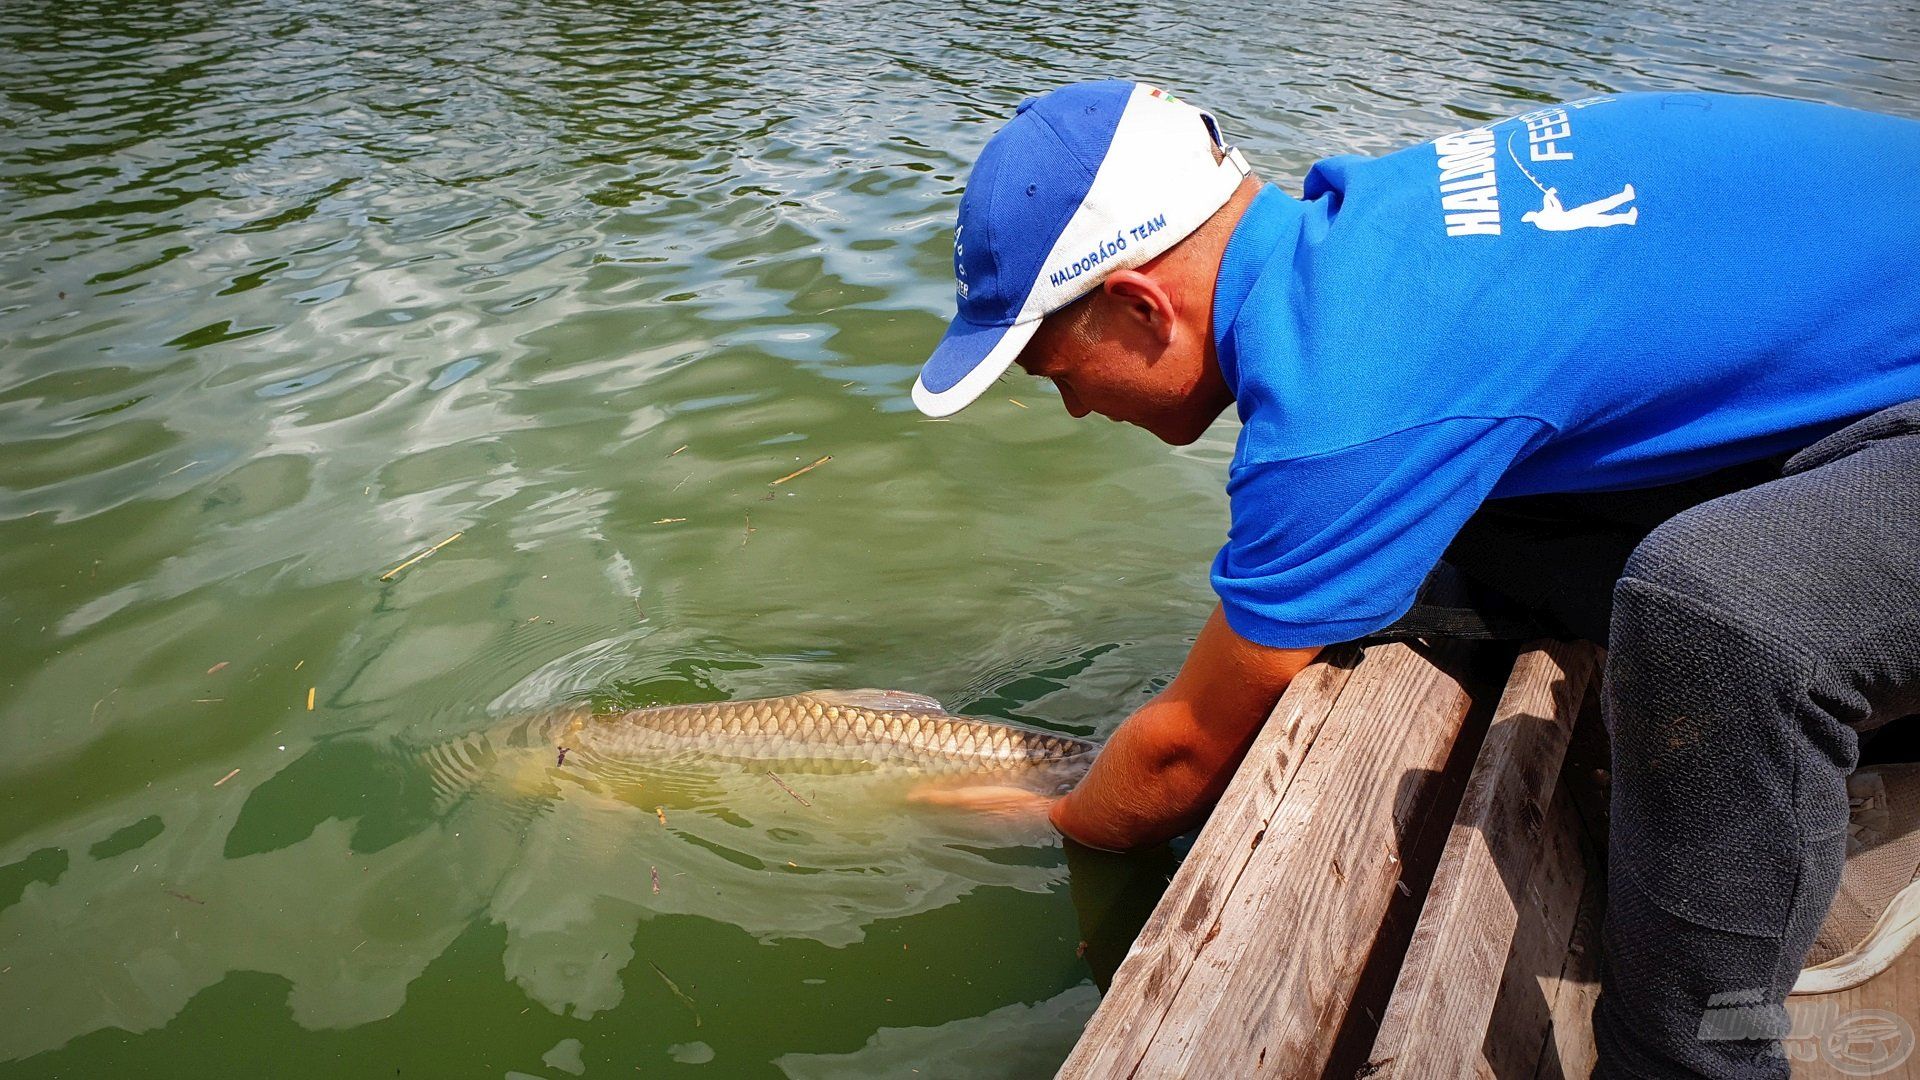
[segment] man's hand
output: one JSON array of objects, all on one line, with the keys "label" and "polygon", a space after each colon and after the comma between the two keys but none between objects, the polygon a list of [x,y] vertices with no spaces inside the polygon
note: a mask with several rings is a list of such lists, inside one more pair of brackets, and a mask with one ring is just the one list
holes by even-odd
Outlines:
[{"label": "man's hand", "polygon": [[962,810],[996,819],[1020,823],[1037,823],[1046,819],[1051,808],[1056,800],[1027,789],[1008,785],[979,785],[957,786],[923,785],[909,792],[907,797],[910,802]]},{"label": "man's hand", "polygon": [[1062,833],[1087,846],[1111,850],[1125,850],[1170,839],[1198,823],[1217,801],[1287,684],[1317,656],[1319,648],[1277,649],[1249,642],[1234,632],[1217,606],[1173,683],[1119,726],[1080,785],[1052,806],[1050,819]]}]

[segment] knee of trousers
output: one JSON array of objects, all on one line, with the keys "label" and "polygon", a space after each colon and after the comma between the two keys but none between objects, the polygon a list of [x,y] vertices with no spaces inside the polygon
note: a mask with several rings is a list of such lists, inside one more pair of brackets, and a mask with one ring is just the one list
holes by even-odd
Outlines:
[{"label": "knee of trousers", "polygon": [[1808,733],[1823,726],[1808,690],[1812,664],[1794,644],[1738,617],[1740,597],[1722,596],[1713,571],[1714,538],[1699,536],[1683,515],[1654,532],[1639,546],[1616,588],[1602,703],[1613,744],[1612,851],[1615,869],[1667,914],[1695,925],[1729,933],[1770,937],[1785,935],[1812,882],[1803,879],[1810,859],[1823,864],[1846,823],[1845,783],[1828,747]]},{"label": "knee of trousers", "polygon": [[1858,739],[1853,727],[1874,713],[1860,687],[1831,656],[1828,628],[1833,613],[1810,613],[1794,569],[1785,563],[1776,543],[1743,517],[1742,493],[1686,511],[1657,527],[1635,548],[1613,589],[1606,683],[1615,704],[1636,706],[1611,712],[1608,724],[1654,724],[1665,738],[1685,735],[1675,727],[1710,727],[1718,737],[1787,742],[1817,751],[1831,765],[1850,772],[1857,760]]},{"label": "knee of trousers", "polygon": [[[1757,555],[1748,538],[1696,507],[1656,527],[1634,550],[1613,589],[1613,613],[1609,630],[1609,677],[1621,680],[1617,689],[1632,692],[1639,704],[1656,707],[1663,698],[1724,714],[1721,724],[1784,724],[1793,719],[1784,707],[1807,690],[1812,660],[1769,616],[1765,598],[1756,594],[1748,572]],[[1658,718],[1669,709],[1642,709],[1621,719]],[[1745,709],[1732,708],[1734,701],[1745,702]]]}]

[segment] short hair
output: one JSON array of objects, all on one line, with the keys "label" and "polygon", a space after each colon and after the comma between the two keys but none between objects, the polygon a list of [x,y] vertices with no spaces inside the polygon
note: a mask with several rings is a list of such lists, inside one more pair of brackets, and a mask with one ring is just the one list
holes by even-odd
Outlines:
[{"label": "short hair", "polygon": [[1059,318],[1063,329],[1083,343],[1090,345],[1098,341],[1105,319],[1105,309],[1098,298],[1104,296],[1105,290],[1097,285],[1092,289],[1052,314],[1048,318]]}]

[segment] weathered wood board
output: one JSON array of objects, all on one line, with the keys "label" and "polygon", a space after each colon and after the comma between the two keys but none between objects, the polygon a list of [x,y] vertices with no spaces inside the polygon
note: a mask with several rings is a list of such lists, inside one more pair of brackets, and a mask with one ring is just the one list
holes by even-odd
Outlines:
[{"label": "weathered wood board", "polygon": [[[1466,1076],[1480,1067],[1484,1039],[1503,985],[1519,987],[1504,980],[1523,912],[1539,898],[1531,895],[1542,850],[1551,837],[1547,829],[1565,753],[1596,662],[1591,646],[1543,641],[1523,651],[1514,667],[1476,761],[1418,925],[1401,965],[1398,980],[1365,1070],[1369,1076]],[[1553,921],[1569,925],[1579,894],[1575,891],[1551,897],[1564,912],[1552,911]],[[1567,940],[1562,935],[1558,955],[1539,958],[1557,968]]]},{"label": "weathered wood board", "polygon": [[[1480,1049],[1482,1064],[1475,1069],[1481,1075],[1522,1080],[1537,1076],[1554,1080],[1566,1074],[1557,1064],[1562,1050],[1553,1042],[1555,1018],[1571,1006],[1562,995],[1582,993],[1582,986],[1570,978],[1566,965],[1586,889],[1597,885],[1598,865],[1582,832],[1564,776],[1550,806],[1539,861],[1522,903],[1510,951]],[[1586,1029],[1580,1028],[1568,1033],[1574,1037]]]},{"label": "weathered wood board", "polygon": [[1473,700],[1459,673],[1464,652],[1446,646],[1425,654],[1407,645],[1373,646],[1349,671],[1350,651],[1307,669],[1282,699],[1114,980],[1112,989],[1060,1073],[1063,1077],[1319,1076],[1390,901],[1401,887],[1398,843],[1448,759]]},{"label": "weathered wood board", "polygon": [[[1598,652],[1587,647],[1547,643],[1521,653],[1483,740],[1463,724],[1476,696],[1491,697],[1442,652],[1439,665],[1408,646],[1375,647],[1356,665],[1349,649],[1304,672],[1279,706],[1132,949],[1061,1075],[1068,1077],[1326,1076],[1337,1042],[1342,1080],[1373,1040],[1362,1075],[1585,1079],[1597,1064],[1590,1019],[1598,994],[1600,930],[1605,908],[1606,744],[1597,704]],[[1865,1075],[1920,1080],[1920,951],[1853,991],[1789,999],[1797,1030],[1784,1046],[1799,1080]],[[1439,844],[1415,842],[1422,818],[1444,809],[1453,821],[1429,889],[1421,890]],[[1398,967],[1386,1014],[1359,1024],[1362,1003],[1377,1002]]]}]

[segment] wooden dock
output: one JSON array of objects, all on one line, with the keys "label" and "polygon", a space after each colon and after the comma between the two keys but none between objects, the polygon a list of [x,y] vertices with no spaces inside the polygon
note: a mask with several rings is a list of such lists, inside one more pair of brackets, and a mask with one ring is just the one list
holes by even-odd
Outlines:
[{"label": "wooden dock", "polygon": [[[1489,647],[1396,644],[1332,649],[1290,687],[1117,970],[1109,990],[1059,1075],[1066,1078],[1169,1077],[1587,1077],[1595,1064],[1589,1016],[1597,996],[1598,934],[1603,906],[1607,750],[1598,708],[1599,652],[1590,646],[1541,641],[1502,656]],[[1809,1005],[1815,1036],[1789,1046],[1799,1077],[1838,1076],[1821,1054],[1819,1017],[1867,1007],[1913,1009],[1920,959],[1910,958],[1861,989]],[[1904,1067],[1875,1075],[1920,1075]]]}]

